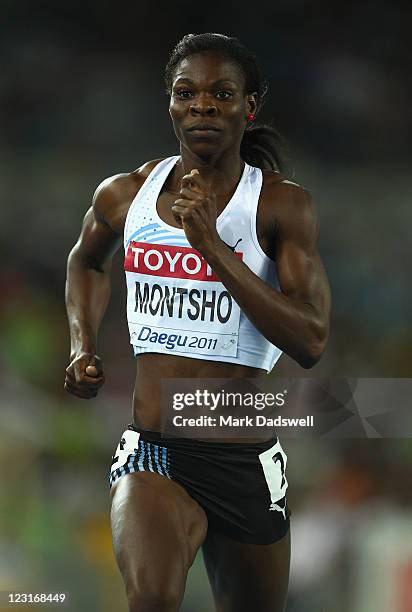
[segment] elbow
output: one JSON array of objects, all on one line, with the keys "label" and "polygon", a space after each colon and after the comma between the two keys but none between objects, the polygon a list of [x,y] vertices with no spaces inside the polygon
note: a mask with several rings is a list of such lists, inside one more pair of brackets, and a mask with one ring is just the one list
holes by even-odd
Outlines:
[{"label": "elbow", "polygon": [[67,261],[67,274],[72,270],[85,271],[92,270],[96,272],[103,273],[108,271],[105,266],[90,257],[85,256],[81,251],[78,244],[76,244],[69,253]]},{"label": "elbow", "polygon": [[298,362],[304,369],[310,369],[316,365],[320,360],[326,348],[328,336],[328,327],[321,330],[317,330],[316,334],[307,345]]},{"label": "elbow", "polygon": [[298,361],[299,365],[305,369],[310,369],[316,365],[319,361],[324,351],[322,350],[310,350],[312,351],[307,351],[304,355],[300,357]]}]

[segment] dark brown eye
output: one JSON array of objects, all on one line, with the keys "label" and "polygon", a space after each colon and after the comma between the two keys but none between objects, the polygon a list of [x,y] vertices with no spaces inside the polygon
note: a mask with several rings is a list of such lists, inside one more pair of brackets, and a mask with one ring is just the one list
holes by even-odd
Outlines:
[{"label": "dark brown eye", "polygon": [[189,99],[194,95],[188,90],[179,90],[181,91],[175,92],[175,94],[176,96],[181,99]]},{"label": "dark brown eye", "polygon": [[234,95],[229,91],[221,90],[223,91],[220,91],[215,94],[218,99],[220,100],[224,100],[228,99]]}]

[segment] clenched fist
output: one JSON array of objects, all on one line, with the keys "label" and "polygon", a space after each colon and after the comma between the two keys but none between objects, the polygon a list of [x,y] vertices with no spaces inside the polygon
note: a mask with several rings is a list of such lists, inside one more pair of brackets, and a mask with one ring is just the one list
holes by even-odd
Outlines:
[{"label": "clenched fist", "polygon": [[176,200],[172,208],[172,212],[175,218],[184,230],[187,238],[191,245],[204,255],[209,252],[213,252],[216,244],[221,240],[216,228],[217,210],[216,195],[209,188],[197,169],[193,169],[190,174],[184,175],[181,181],[180,198]]},{"label": "clenched fist", "polygon": [[103,371],[103,363],[98,356],[90,353],[83,352],[76,355],[66,369],[66,375],[64,387],[68,392],[78,397],[85,399],[89,399],[94,398],[105,381],[105,377]]}]

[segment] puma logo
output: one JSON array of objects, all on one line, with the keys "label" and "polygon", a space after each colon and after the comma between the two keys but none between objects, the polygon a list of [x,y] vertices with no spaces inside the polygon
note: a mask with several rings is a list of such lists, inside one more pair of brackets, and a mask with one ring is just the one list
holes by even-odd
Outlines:
[{"label": "puma logo", "polygon": [[[281,513],[286,521],[286,497],[282,498],[284,499],[277,500],[277,502],[273,502],[270,504],[269,511],[276,511],[281,512]],[[281,504],[283,504],[283,508],[282,506]]]},{"label": "puma logo", "polygon": [[241,240],[242,242],[242,238],[238,239],[234,246],[231,246],[226,243],[225,243],[228,248],[233,252],[235,252],[235,249],[237,245],[238,245]]}]

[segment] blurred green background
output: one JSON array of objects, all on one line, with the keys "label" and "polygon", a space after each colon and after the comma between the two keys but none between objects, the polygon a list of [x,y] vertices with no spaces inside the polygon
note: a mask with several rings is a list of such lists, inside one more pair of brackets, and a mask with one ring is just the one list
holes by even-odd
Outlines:
[{"label": "blurred green background", "polygon": [[[256,53],[271,89],[261,118],[272,118],[291,144],[291,176],[310,190],[321,218],[320,250],[333,288],[333,317],[329,346],[319,365],[307,372],[284,355],[272,376],[367,377],[411,377],[410,235],[412,187],[410,179],[411,85],[408,36],[412,9],[404,3],[366,2],[329,3],[292,0],[234,7],[186,4],[158,6],[88,0],[63,4],[43,0],[0,1],[0,58],[1,332],[0,355],[0,590],[69,592],[71,610],[78,612],[124,612],[128,608],[111,548],[107,477],[112,453],[131,414],[134,362],[128,341],[121,253],[116,256],[111,302],[101,332],[99,352],[105,363],[107,382],[99,397],[86,403],[64,393],[63,383],[69,348],[64,299],[65,264],[96,186],[109,175],[134,169],[147,160],[178,153],[163,85],[163,69],[173,45],[187,32],[215,31],[236,36]],[[289,502],[292,509],[292,565],[288,612],[412,612],[412,440],[284,440],[289,459]],[[183,612],[207,612],[214,610],[200,554],[190,574]]]}]

